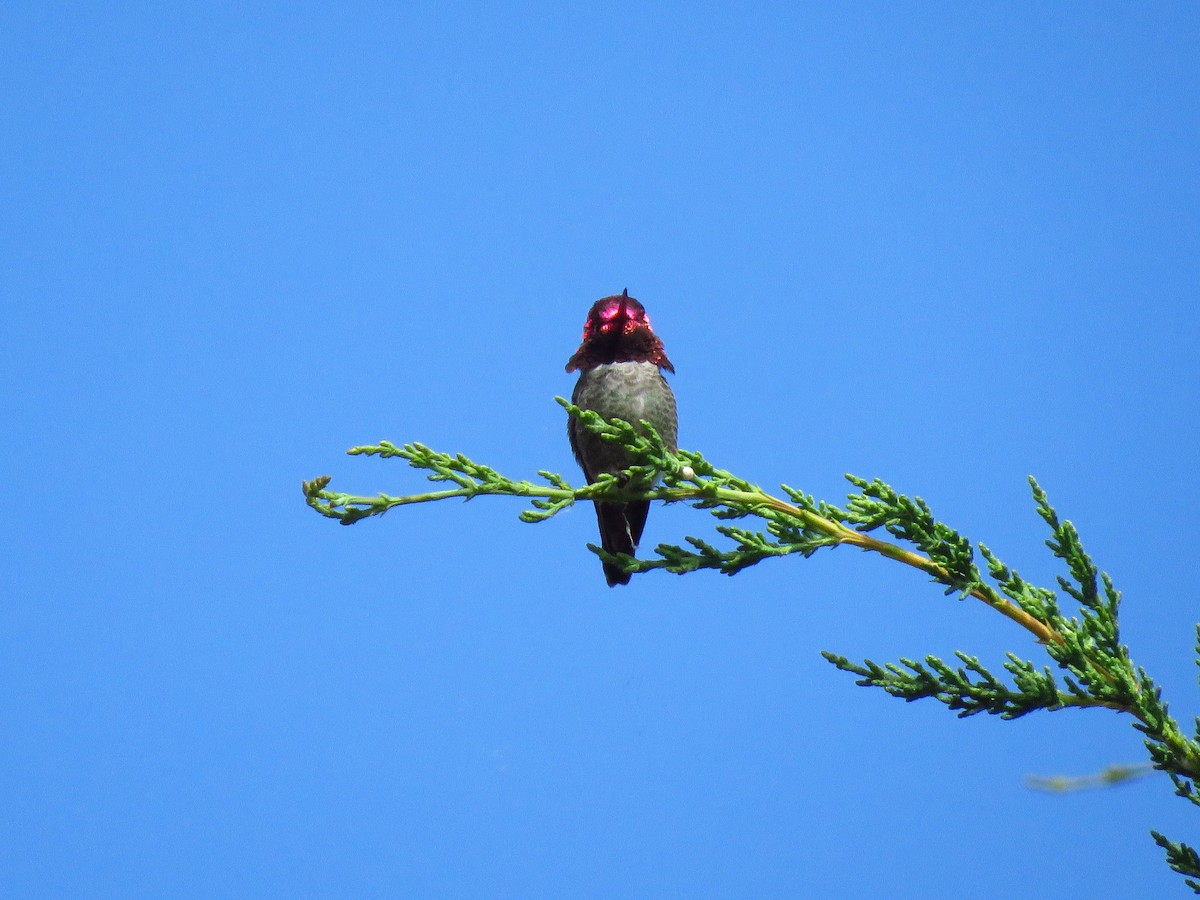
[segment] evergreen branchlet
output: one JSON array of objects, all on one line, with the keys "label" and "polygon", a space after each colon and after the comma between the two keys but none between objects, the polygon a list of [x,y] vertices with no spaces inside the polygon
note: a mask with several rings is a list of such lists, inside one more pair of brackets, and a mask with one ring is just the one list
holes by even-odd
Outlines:
[{"label": "evergreen branchlet", "polygon": [[[1001,664],[1009,678],[998,677],[975,656],[956,651],[956,665],[929,654],[920,660],[903,657],[896,663],[854,662],[836,653],[822,653],[836,667],[857,676],[858,685],[876,687],[907,701],[934,698],[962,717],[985,713],[1011,720],[1035,711],[1093,707],[1127,713],[1144,738],[1152,767],[1168,773],[1178,795],[1200,806],[1200,720],[1190,738],[1169,714],[1159,689],[1143,669],[1134,665],[1120,637],[1118,618],[1121,595],[1085,551],[1074,525],[1059,518],[1041,487],[1030,477],[1036,511],[1051,531],[1046,546],[1065,564],[1066,574],[1057,577],[1057,588],[1072,601],[1076,615],[1063,613],[1057,591],[1028,583],[983,543],[973,542],[936,518],[922,498],[902,495],[881,480],[845,476],[856,489],[842,508],[782,484],[782,498],[711,464],[699,452],[668,450],[648,423],[608,422],[559,398],[558,402],[589,429],[628,448],[640,462],[630,483],[647,483],[657,474],[662,479],[653,489],[631,493],[617,477],[603,476],[594,484],[575,487],[559,474],[539,470],[540,483],[512,479],[461,454],[441,453],[416,442],[399,446],[387,442],[350,449],[349,454],[402,458],[445,489],[406,495],[357,496],[328,490],[328,475],[302,484],[309,507],[346,525],[410,504],[487,495],[523,497],[531,504],[519,517],[529,523],[544,522],[578,501],[649,499],[688,504],[714,516],[722,545],[688,535],[684,545],[659,544],[652,558],[613,557],[591,544],[592,551],[633,574],[659,569],[680,574],[711,568],[730,575],[773,556],[810,556],[821,549],[848,544],[924,571],[950,595],[978,600],[1026,629],[1043,647],[1053,667],[1009,653]],[[1187,884],[1200,894],[1200,858],[1194,849],[1153,832],[1171,867],[1187,877]],[[882,528],[895,543],[871,535]]]}]

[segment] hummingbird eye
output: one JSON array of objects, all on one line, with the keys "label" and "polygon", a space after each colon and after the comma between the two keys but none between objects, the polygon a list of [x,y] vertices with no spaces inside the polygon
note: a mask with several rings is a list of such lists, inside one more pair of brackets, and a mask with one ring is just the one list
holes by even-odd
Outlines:
[{"label": "hummingbird eye", "polygon": [[601,322],[606,324],[612,322],[620,316],[621,310],[621,304],[617,302],[608,302],[596,312]]}]

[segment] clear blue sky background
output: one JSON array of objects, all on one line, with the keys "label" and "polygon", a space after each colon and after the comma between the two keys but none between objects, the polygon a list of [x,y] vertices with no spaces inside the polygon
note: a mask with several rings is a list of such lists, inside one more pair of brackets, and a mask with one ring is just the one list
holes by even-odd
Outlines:
[{"label": "clear blue sky background", "polygon": [[[1160,777],[1100,793],[1053,797],[1026,789],[1025,774],[1083,774],[1145,757],[1127,719],[1097,712],[959,721],[934,703],[907,705],[857,686],[818,657],[821,648],[883,660],[963,649],[998,667],[1007,649],[1042,658],[1029,636],[979,604],[954,601],[913,571],[847,550],[765,564],[738,577],[650,575],[611,591],[584,545],[596,537],[590,508],[528,527],[515,500],[414,508],[344,529],[305,508],[299,481],[325,473],[351,493],[418,491],[424,482],[403,464],[344,457],[345,447],[390,438],[464,452],[519,477],[550,468],[576,476],[555,396],[572,390],[565,366],[592,300],[626,287],[646,304],[676,366],[682,443],[766,486],[784,481],[839,502],[843,471],[888,479],[1042,584],[1056,573],[1023,478],[1034,473],[1126,595],[1124,636],[1186,724],[1197,711],[1194,655],[1200,242],[1200,11],[1183,4],[748,4],[246,4],[20,4],[0,10],[0,257],[3,472],[7,482],[0,611],[0,893],[7,897],[1054,897],[1182,895],[1147,830],[1200,844],[1200,819]],[[644,546],[709,528],[699,512],[653,509]]]}]

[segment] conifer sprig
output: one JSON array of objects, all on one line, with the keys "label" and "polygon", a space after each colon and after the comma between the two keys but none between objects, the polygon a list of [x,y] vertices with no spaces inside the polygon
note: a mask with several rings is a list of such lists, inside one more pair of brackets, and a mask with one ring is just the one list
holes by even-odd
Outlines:
[{"label": "conifer sprig", "polygon": [[[532,523],[546,521],[578,501],[648,499],[687,504],[714,515],[722,545],[691,535],[682,544],[660,544],[649,559],[610,555],[591,544],[593,552],[633,574],[659,569],[679,574],[710,568],[730,575],[766,559],[797,554],[805,558],[824,548],[848,544],[923,571],[952,595],[977,599],[1034,635],[1058,671],[1009,652],[1001,665],[1009,678],[995,676],[976,656],[956,651],[956,665],[929,654],[919,660],[902,656],[897,663],[854,662],[839,654],[822,653],[835,667],[858,676],[857,685],[877,687],[906,701],[934,698],[962,717],[985,713],[1012,720],[1035,711],[1092,707],[1127,713],[1144,736],[1152,766],[1168,773],[1179,795],[1200,806],[1200,719],[1193,737],[1186,736],[1171,716],[1157,686],[1120,641],[1119,621],[1120,593],[1088,555],[1072,522],[1060,520],[1041,487],[1030,477],[1036,511],[1051,531],[1045,545],[1066,566],[1056,585],[1074,603],[1075,615],[1064,614],[1056,591],[1028,583],[984,544],[972,541],[936,518],[922,498],[904,496],[882,481],[845,476],[855,488],[842,508],[783,484],[781,498],[712,464],[699,452],[668,449],[649,423],[609,422],[558,397],[558,402],[588,429],[629,449],[637,461],[628,480],[604,475],[596,483],[575,487],[559,474],[539,470],[542,483],[514,480],[461,454],[442,453],[417,442],[397,446],[388,442],[352,448],[349,454],[402,458],[443,489],[414,494],[361,496],[330,491],[328,475],[303,484],[306,501],[318,513],[348,525],[404,505],[485,495],[522,497],[530,501],[520,520]],[[1154,833],[1172,868],[1189,877],[1188,884],[1199,892],[1200,858],[1193,849]],[[630,491],[627,484],[650,483],[656,476],[662,480],[649,490]],[[894,541],[882,540],[871,533],[883,529]]]}]

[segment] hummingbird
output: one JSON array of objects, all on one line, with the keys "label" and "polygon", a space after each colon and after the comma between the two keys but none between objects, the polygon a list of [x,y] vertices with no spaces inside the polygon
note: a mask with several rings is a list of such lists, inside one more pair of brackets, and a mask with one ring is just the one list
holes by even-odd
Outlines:
[{"label": "hummingbird", "polygon": [[[588,313],[580,346],[566,364],[566,372],[580,371],[571,402],[582,409],[595,411],[605,419],[619,418],[635,425],[642,419],[653,425],[669,450],[677,450],[677,417],[675,397],[661,370],[675,372],[641,302],[629,296],[627,289],[620,295],[607,296],[595,302]],[[633,555],[643,532],[649,508],[649,500],[622,503],[594,501],[603,549],[609,553]],[[605,473],[617,475],[638,461],[621,445],[604,440],[572,418],[567,422],[571,448],[589,484]],[[630,575],[608,562],[602,563],[608,586],[630,583]]]}]

